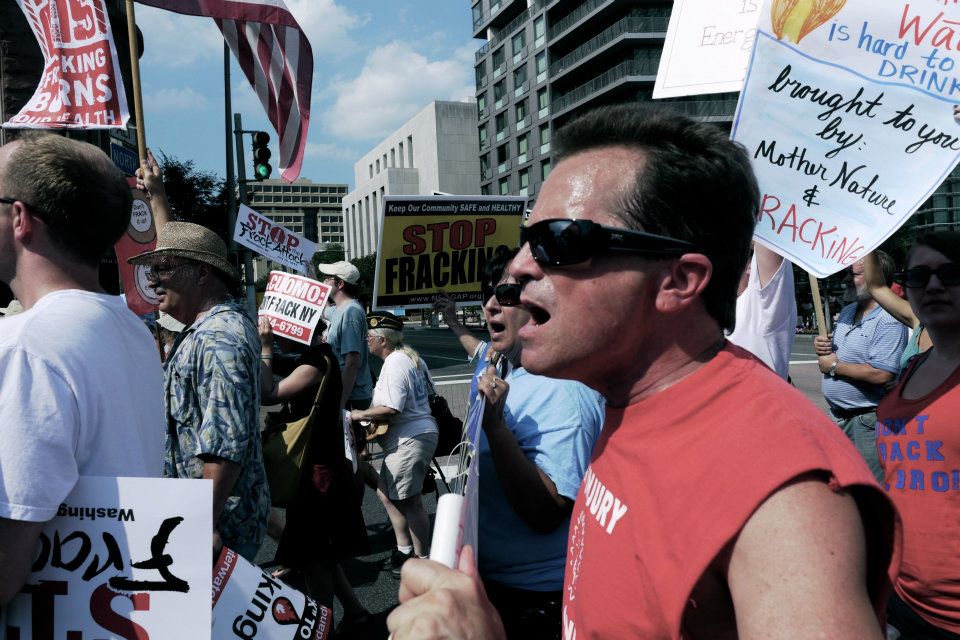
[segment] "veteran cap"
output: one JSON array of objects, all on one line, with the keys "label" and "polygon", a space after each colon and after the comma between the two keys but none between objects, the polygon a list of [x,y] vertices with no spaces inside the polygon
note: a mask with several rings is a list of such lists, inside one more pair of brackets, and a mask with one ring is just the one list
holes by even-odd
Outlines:
[{"label": "veteran cap", "polygon": [[400,318],[386,311],[374,311],[367,314],[367,323],[369,329],[390,329],[398,331],[403,331],[403,323]]}]

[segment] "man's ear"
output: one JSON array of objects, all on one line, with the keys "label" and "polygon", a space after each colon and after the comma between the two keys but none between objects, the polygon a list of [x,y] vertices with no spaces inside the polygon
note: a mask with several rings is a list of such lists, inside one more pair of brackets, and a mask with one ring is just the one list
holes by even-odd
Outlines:
[{"label": "man's ear", "polygon": [[705,289],[711,280],[713,267],[709,258],[702,254],[690,253],[671,261],[660,273],[661,279],[656,298],[656,309],[663,313],[672,313],[681,311],[702,298]]},{"label": "man's ear", "polygon": [[29,240],[32,235],[36,233],[37,227],[41,224],[41,220],[29,210],[29,208],[22,203],[18,201],[11,205],[12,226],[14,233],[14,237],[22,242]]},{"label": "man's ear", "polygon": [[198,262],[197,275],[197,281],[198,285],[202,285],[208,282],[212,274],[212,267],[204,262]]}]

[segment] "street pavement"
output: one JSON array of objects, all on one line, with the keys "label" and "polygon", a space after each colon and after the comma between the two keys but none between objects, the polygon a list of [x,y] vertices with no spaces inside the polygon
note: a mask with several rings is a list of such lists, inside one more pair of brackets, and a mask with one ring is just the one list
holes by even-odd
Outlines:
[{"label": "street pavement", "polygon": [[[372,614],[370,623],[362,629],[337,638],[356,638],[364,640],[384,640],[387,636],[385,620],[390,611],[396,606],[399,581],[391,576],[387,565],[395,540],[384,509],[373,492],[367,488],[364,496],[363,509],[371,550],[371,554],[346,561],[343,566],[358,596]],[[404,332],[406,341],[417,350],[428,364],[440,394],[446,398],[454,414],[462,417],[466,410],[472,366],[468,364],[465,353],[454,335],[448,329],[408,325]],[[809,399],[826,412],[826,405],[820,392],[821,375],[817,367],[812,335],[796,335],[791,356],[790,373],[793,384]],[[264,544],[257,558],[259,565],[270,566],[276,546],[269,538]],[[423,498],[432,522],[436,503],[434,494]],[[379,453],[374,451],[373,465],[379,470]],[[371,367],[378,372],[380,362],[371,357]],[[335,613],[336,621],[340,620],[342,613],[338,602]],[[481,339],[485,338],[485,332],[478,329],[474,334]],[[440,460],[445,468],[448,461]],[[440,493],[446,492],[441,484]]]}]

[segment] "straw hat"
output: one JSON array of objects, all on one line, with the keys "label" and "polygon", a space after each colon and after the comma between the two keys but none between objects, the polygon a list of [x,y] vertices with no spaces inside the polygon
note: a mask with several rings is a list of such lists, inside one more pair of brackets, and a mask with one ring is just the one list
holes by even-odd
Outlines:
[{"label": "straw hat", "polygon": [[214,232],[200,225],[184,222],[168,222],[159,232],[155,250],[142,253],[127,259],[129,264],[152,264],[157,257],[168,256],[181,257],[205,263],[219,270],[235,281],[239,278],[237,270],[227,259],[226,245]]}]

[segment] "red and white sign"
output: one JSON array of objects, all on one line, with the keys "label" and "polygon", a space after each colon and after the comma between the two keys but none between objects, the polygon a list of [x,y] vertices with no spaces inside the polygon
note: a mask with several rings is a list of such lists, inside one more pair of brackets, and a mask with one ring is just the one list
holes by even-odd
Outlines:
[{"label": "red and white sign", "polygon": [[270,260],[306,274],[311,260],[317,249],[317,244],[295,233],[245,205],[240,205],[235,226],[234,240],[264,256]]},{"label": "red and white sign", "polygon": [[3,126],[10,128],[98,129],[125,127],[129,117],[121,74],[104,0],[17,0],[39,43],[45,62],[40,83],[30,101]]},{"label": "red and white sign", "polygon": [[150,287],[146,275],[148,269],[147,265],[134,265],[126,263],[128,258],[155,249],[156,243],[156,232],[153,214],[144,194],[133,187],[136,182],[134,178],[128,178],[128,182],[132,187],[133,199],[130,223],[125,233],[114,246],[118,261],[118,266],[128,307],[138,315],[144,315],[157,310],[158,301],[154,289]]},{"label": "red and white sign", "polygon": [[258,315],[268,317],[274,334],[305,344],[311,344],[318,323],[332,288],[323,283],[301,276],[278,271],[271,271],[266,287],[265,293]]},{"label": "red and white sign", "polygon": [[54,638],[129,638],[157,640],[202,640],[211,638],[210,562],[212,521],[212,480],[81,477],[54,517],[44,526],[34,556],[33,570],[21,592],[0,613],[0,639],[15,640]]},{"label": "red and white sign", "polygon": [[330,636],[334,612],[252,564],[230,549],[224,548],[213,570],[212,590],[213,612],[213,638],[244,638],[262,640],[325,640]]}]

